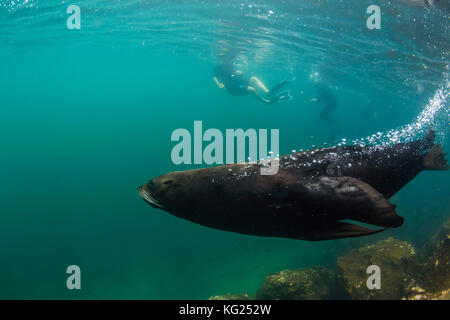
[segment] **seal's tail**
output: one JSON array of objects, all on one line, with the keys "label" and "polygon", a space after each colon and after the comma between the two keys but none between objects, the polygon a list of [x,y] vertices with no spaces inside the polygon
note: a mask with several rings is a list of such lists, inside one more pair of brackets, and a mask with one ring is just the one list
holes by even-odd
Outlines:
[{"label": "seal's tail", "polygon": [[443,153],[443,146],[442,148],[440,144],[436,144],[431,147],[431,148],[426,154],[424,158],[424,162],[423,163],[426,170],[447,170],[450,168],[449,167],[445,158],[446,153]]}]

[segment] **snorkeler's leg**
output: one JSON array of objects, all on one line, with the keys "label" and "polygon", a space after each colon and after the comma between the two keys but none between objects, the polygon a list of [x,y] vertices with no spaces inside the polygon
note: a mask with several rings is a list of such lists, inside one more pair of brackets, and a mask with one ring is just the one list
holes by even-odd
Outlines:
[{"label": "snorkeler's leg", "polygon": [[272,97],[288,84],[296,79],[294,77],[293,79],[285,80],[282,81],[273,87],[268,93],[268,97],[270,98]]},{"label": "snorkeler's leg", "polygon": [[247,88],[247,92],[259,100],[265,103],[269,103],[267,104],[273,103],[270,100],[266,99],[260,95],[258,94],[257,90],[253,87],[252,86],[248,86]]},{"label": "snorkeler's leg", "polygon": [[291,95],[289,90],[285,90],[285,91],[270,97],[269,98],[270,103],[276,103],[289,101],[292,99],[292,95]]},{"label": "snorkeler's leg", "polygon": [[254,76],[252,76],[249,80],[249,82],[250,84],[255,86],[262,90],[263,92],[267,94],[269,91],[267,87],[265,85],[258,77]]}]

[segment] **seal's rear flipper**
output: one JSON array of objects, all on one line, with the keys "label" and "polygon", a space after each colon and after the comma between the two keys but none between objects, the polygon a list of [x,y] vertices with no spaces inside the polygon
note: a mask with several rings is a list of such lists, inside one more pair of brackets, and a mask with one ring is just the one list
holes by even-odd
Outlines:
[{"label": "seal's rear flipper", "polygon": [[440,144],[436,144],[431,147],[431,148],[425,155],[423,163],[426,170],[447,170],[450,168],[449,167],[445,158],[446,153],[443,153],[443,146],[442,148]]},{"label": "seal's rear flipper", "polygon": [[332,224],[331,224],[312,230],[310,234],[307,236],[307,240],[313,241],[328,240],[343,238],[355,237],[364,236],[381,232],[387,229],[372,230],[358,225],[344,222],[337,222]]},{"label": "seal's rear flipper", "polygon": [[433,146],[435,138],[435,131],[430,127],[427,132],[423,139],[422,140],[423,144],[423,148],[426,149],[430,148]]}]

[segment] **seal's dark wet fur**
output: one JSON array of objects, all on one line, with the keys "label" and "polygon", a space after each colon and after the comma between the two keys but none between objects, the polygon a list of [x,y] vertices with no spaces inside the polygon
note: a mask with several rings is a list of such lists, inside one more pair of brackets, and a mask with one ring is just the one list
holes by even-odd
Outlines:
[{"label": "seal's dark wet fur", "polygon": [[[367,235],[402,225],[404,219],[395,212],[396,207],[387,200],[409,182],[422,170],[447,170],[448,166],[440,145],[434,144],[434,132],[430,129],[424,139],[390,146],[344,146],[305,151],[281,157],[279,171],[274,175],[261,175],[259,164],[234,164],[195,170],[168,173],[154,179],[139,188],[140,196],[154,207],[165,210],[176,216],[199,224],[218,229],[253,235],[311,240],[323,240]],[[382,227],[375,231],[353,223],[349,220],[358,221]]]}]

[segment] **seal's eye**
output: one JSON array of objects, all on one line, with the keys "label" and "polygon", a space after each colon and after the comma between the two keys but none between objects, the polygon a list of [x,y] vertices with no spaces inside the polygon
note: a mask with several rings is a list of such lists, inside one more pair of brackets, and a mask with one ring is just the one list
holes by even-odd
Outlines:
[{"label": "seal's eye", "polygon": [[147,184],[148,187],[152,187],[153,185],[153,181],[149,181]]},{"label": "seal's eye", "polygon": [[168,180],[162,183],[165,184],[170,184],[174,182],[172,180]]}]

